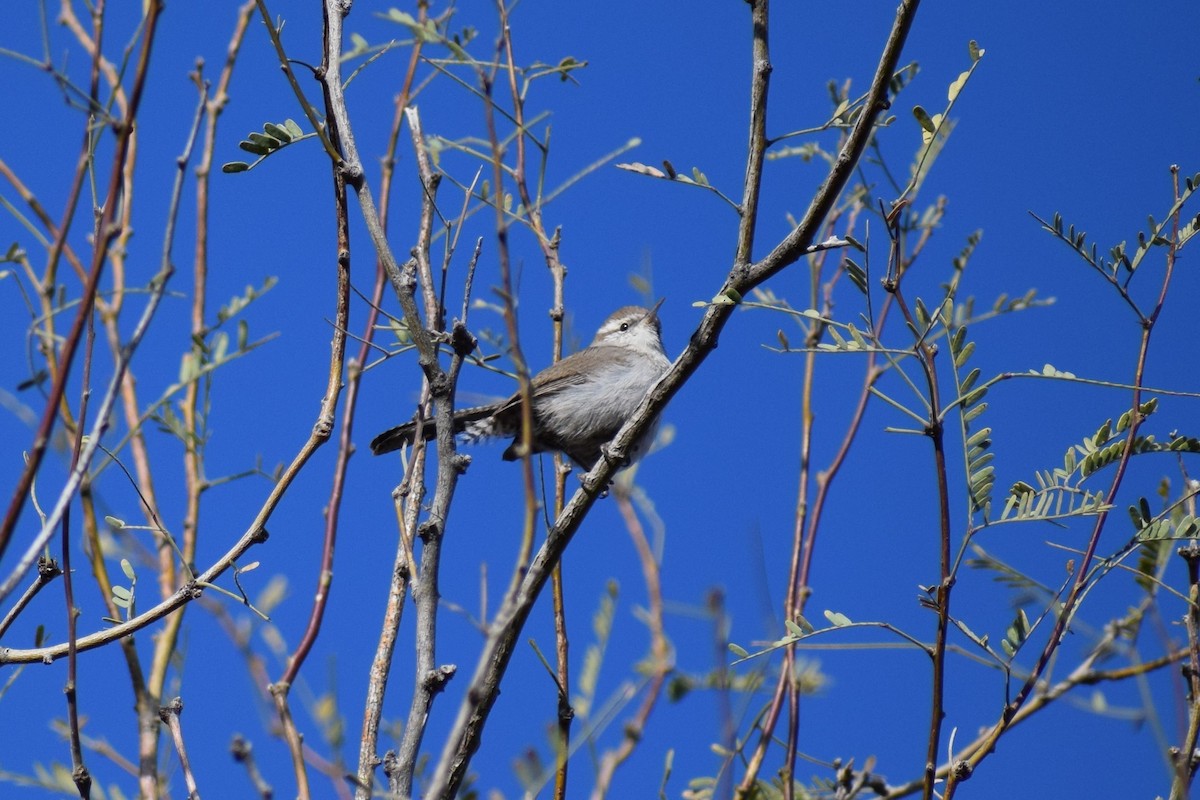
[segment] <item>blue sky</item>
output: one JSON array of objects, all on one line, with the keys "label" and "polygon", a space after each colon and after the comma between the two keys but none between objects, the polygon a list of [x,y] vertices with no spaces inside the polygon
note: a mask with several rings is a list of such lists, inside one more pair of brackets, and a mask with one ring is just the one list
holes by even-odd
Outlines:
[{"label": "blue sky", "polygon": [[[948,212],[908,288],[929,300],[971,231],[984,231],[963,286],[983,304],[1033,288],[1056,304],[978,326],[976,363],[986,375],[1053,365],[1081,376],[1128,383],[1138,334],[1134,318],[1086,267],[1028,215],[1061,213],[1108,250],[1170,207],[1169,164],[1200,171],[1195,4],[928,4],[922,7],[902,61],[921,64],[881,141],[893,168],[903,170],[921,140],[910,107],[941,110],[947,85],[968,65],[967,42],[974,38],[987,53],[955,109],[956,126],[917,203],[948,197]],[[699,614],[711,587],[726,592],[733,639],[745,645],[777,637],[795,502],[802,356],[771,353],[779,328],[799,342],[799,329],[781,314],[755,310],[736,314],[713,355],[664,412],[677,437],[641,467],[637,478],[663,524],[662,577],[678,669],[699,676],[714,667],[711,623]],[[518,61],[555,63],[567,55],[589,62],[572,83],[544,79],[530,92],[529,113],[551,110],[550,187],[637,136],[642,143],[619,160],[698,168],[727,195],[739,196],[746,136],[750,20],[744,2],[559,4],[527,0],[512,15]],[[209,477],[288,461],[309,431],[321,398],[332,314],[334,244],[327,161],[311,141],[242,176],[214,175],[212,305],[274,276],[280,282],[246,313],[252,335],[280,332],[268,346],[221,371],[215,383]],[[613,308],[643,300],[628,276],[650,275],[670,356],[680,352],[732,261],[737,217],[712,194],[606,167],[591,175],[547,208],[547,223],[562,227],[567,300],[576,337],[585,341]],[[932,635],[934,617],[917,606],[917,587],[937,579],[929,443],[882,432],[907,420],[877,404],[833,492],[817,553],[809,618],[833,608],[856,620],[888,620],[924,639]],[[401,473],[396,458],[372,458],[364,447],[374,434],[410,416],[418,385],[411,355],[382,363],[365,378],[326,630],[303,674],[312,695],[334,690],[353,741],[397,536],[389,493]],[[802,706],[801,749],[820,760],[877,757],[879,771],[898,784],[920,774],[928,712],[928,665],[917,652],[860,647],[891,639],[850,632],[822,643],[861,646],[813,651],[830,683]],[[1148,796],[1170,785],[1153,728],[1063,704],[1009,735],[965,789],[975,798],[1007,797],[1018,774],[1032,796]],[[199,55],[217,70],[233,19],[233,4],[168,4],[145,100],[131,269],[144,281],[157,269],[164,200],[196,97],[185,75]],[[849,79],[864,92],[894,12],[890,3],[773,4],[770,134],[818,125],[829,115],[827,81]],[[188,612],[187,662],[176,684],[203,794],[250,796],[226,749],[233,731],[248,736],[279,796],[292,795],[283,746],[263,730],[270,720],[234,648],[203,610]],[[489,609],[496,607],[518,544],[520,471],[499,459],[503,445],[483,445],[461,485],[448,532],[441,590],[448,601],[479,609],[481,566],[487,564]],[[1057,464],[1066,448],[1127,407],[1127,393],[1032,381],[1004,383],[990,395],[999,488]],[[612,500],[597,505],[565,558],[574,658],[583,659],[593,611],[610,580],[621,586],[600,696],[616,691],[647,646],[635,609],[646,601],[635,555]],[[58,215],[81,127],[46,76],[10,58],[0,58],[0,78],[10,110],[0,121],[0,155]],[[286,575],[290,595],[273,617],[289,647],[301,634],[311,598],[334,448],[316,456],[272,521],[256,579]],[[663,702],[610,796],[653,797],[668,747],[676,751],[668,797],[718,768],[716,699],[700,690],[676,705]],[[529,647],[520,647],[475,765],[479,786],[520,797],[511,763],[529,746],[547,757],[546,732],[554,717],[553,687]],[[240,159],[236,141],[265,122],[301,117],[262,27],[252,24],[222,122],[216,161]],[[7,723],[0,732],[0,769],[18,771],[32,760],[68,759],[48,721],[60,717],[64,664],[26,670],[0,701]],[[12,276],[0,283],[0,485],[12,486],[32,432],[15,408],[40,402],[15,386],[27,377],[25,306]],[[1198,282],[1184,254],[1148,365],[1147,384],[1192,392]],[[83,705],[91,732],[132,754],[131,698],[119,653],[113,648],[81,657]],[[350,111],[372,183],[406,50],[378,59],[349,88]],[[820,163],[786,159],[768,162],[756,257],[783,237],[825,173]],[[1068,556],[1046,542],[1081,547],[1087,527],[1015,527],[982,537],[985,547],[1049,584],[1059,584]],[[818,360],[814,463],[820,469],[834,453],[861,380],[861,362],[843,355]],[[999,674],[951,657],[947,728],[965,739],[996,717],[1005,695]],[[531,237],[513,237],[520,278],[522,348],[535,367],[549,362],[549,280]],[[208,493],[199,563],[206,565],[240,535],[269,487],[249,478]],[[187,342],[187,301],[168,299],[134,368],[147,399],[173,380]],[[473,663],[478,636],[459,614],[442,614],[439,661],[458,663],[461,674],[436,703],[427,739],[435,755]],[[1011,593],[983,572],[967,570],[954,600],[973,630],[999,638],[1012,618]],[[482,109],[463,89],[442,80],[418,100],[426,131],[456,137],[481,131]],[[292,57],[316,63],[321,43],[316,3],[272,2]],[[402,146],[391,239],[398,254],[412,246],[418,207],[410,151]],[[181,520],[179,444],[163,435],[152,440],[169,527]],[[1080,621],[1098,626],[1133,601],[1129,577],[1101,582]],[[406,615],[386,715],[398,720],[407,714],[413,616]],[[37,623],[62,639],[61,598],[47,594],[3,644],[26,647]],[[0,47],[38,55],[40,36],[34,8],[9,12]],[[1136,462],[1125,503],[1180,475],[1175,461],[1156,456]],[[491,3],[461,3],[454,23],[480,29],[472,53],[490,54],[495,24]],[[346,26],[375,45],[405,34],[359,0]],[[1152,425],[1161,439],[1174,427],[1194,435],[1196,400],[1171,398]],[[466,401],[509,394],[511,381],[471,369],[459,384]],[[807,273],[798,265],[767,284],[796,308],[809,307]],[[1150,679],[1168,741],[1178,742],[1170,675]],[[136,518],[136,497],[112,474],[101,486],[110,514]],[[360,225],[354,232],[354,283],[366,292],[374,278],[370,246]],[[0,247],[19,240],[39,267],[45,254],[8,213],[0,217]],[[525,632],[547,653],[554,647],[549,603],[541,603]],[[486,238],[475,293],[487,299],[498,281],[493,241]],[[181,292],[190,266],[190,221],[175,246]],[[1123,511],[1102,540],[1100,553],[1114,552],[1129,534]],[[93,587],[84,584],[82,630],[102,625]],[[1137,706],[1139,686],[1104,687],[1110,706]],[[51,458],[38,487],[49,494],[62,479],[62,460]],[[837,313],[853,320],[862,300],[843,283]],[[1179,603],[1166,606],[1160,634],[1179,640]],[[1063,671],[1088,644],[1084,627],[1063,647]],[[101,785],[133,783],[93,757]],[[580,752],[574,787],[582,797],[591,771]],[[1161,260],[1134,290],[1152,299]],[[735,700],[743,727],[763,698]],[[51,28],[52,54],[73,49],[59,27]],[[872,263],[884,264],[887,243],[876,226]],[[466,238],[490,233],[491,215],[478,215]],[[110,43],[123,42],[129,21],[114,17]],[[498,318],[477,310],[472,326],[499,328]],[[599,741],[614,745],[626,708]],[[36,516],[27,508],[19,537],[33,536]],[[473,169],[461,159],[446,166],[467,181]],[[75,49],[68,67],[79,80],[85,60]],[[360,330],[364,307],[356,304],[351,329]],[[83,214],[73,242],[85,250]],[[1161,642],[1146,633],[1146,658]]]}]

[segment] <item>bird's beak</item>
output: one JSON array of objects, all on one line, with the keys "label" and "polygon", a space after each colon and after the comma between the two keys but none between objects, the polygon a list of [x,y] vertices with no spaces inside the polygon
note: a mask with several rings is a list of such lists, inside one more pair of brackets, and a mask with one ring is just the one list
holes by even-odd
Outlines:
[{"label": "bird's beak", "polygon": [[658,314],[659,309],[665,301],[665,297],[662,298],[654,305],[646,316],[646,319],[656,319]]}]

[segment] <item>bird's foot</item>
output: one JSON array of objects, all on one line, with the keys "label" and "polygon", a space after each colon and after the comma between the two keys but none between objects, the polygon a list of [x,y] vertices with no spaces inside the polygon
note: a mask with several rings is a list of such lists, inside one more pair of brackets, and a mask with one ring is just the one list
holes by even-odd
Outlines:
[{"label": "bird's foot", "polygon": [[610,463],[616,464],[620,470],[628,467],[632,463],[630,458],[626,455],[622,453],[616,452],[607,444],[600,446],[600,452],[603,458]]}]

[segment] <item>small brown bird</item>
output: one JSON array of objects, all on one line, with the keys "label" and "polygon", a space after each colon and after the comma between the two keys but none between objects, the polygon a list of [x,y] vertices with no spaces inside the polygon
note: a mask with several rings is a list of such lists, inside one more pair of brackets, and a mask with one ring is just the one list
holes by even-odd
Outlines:
[{"label": "small brown bird", "polygon": [[[660,320],[657,315],[662,300],[651,309],[627,305],[607,318],[588,347],[549,366],[531,378],[532,452],[560,451],[587,471],[601,458],[601,447],[610,441],[632,415],[649,389],[670,367],[662,345]],[[454,433],[465,433],[468,442],[497,437],[515,437],[501,457],[510,461],[520,457],[518,450],[521,422],[521,402],[519,393],[502,402],[454,411]],[[417,422],[411,421],[379,434],[369,445],[375,455],[394,451],[413,443]],[[645,446],[652,442],[657,420],[632,449],[633,459],[644,454]],[[421,430],[424,440],[436,438],[435,421],[426,419]]]}]

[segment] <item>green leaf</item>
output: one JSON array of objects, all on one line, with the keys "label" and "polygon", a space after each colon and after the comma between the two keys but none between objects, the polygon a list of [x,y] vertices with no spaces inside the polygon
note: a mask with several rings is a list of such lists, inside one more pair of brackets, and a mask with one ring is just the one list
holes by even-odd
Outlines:
[{"label": "green leaf", "polygon": [[229,338],[225,331],[218,331],[214,336],[211,359],[213,363],[220,364],[225,360],[227,354]]},{"label": "green leaf", "polygon": [[845,269],[847,275],[857,288],[864,294],[868,294],[867,278],[865,270],[850,258],[844,258],[842,263]]},{"label": "green leaf", "polygon": [[963,71],[950,85],[948,89],[948,101],[953,103],[966,83],[970,76],[970,71]]},{"label": "green leaf", "polygon": [[258,155],[266,155],[270,153],[271,149],[263,145],[251,140],[243,140],[239,142],[238,146],[245,151]]},{"label": "green leaf", "polygon": [[1200,525],[1195,518],[1190,515],[1184,515],[1177,525],[1174,538],[1187,539],[1197,538],[1197,533],[1200,532]]},{"label": "green leaf", "polygon": [[[442,43],[450,50],[455,59],[461,62],[468,62],[472,60],[464,48],[452,39],[442,39]],[[566,79],[565,73],[562,79]]]},{"label": "green leaf", "polygon": [[270,135],[251,132],[248,136],[249,140],[254,143],[263,146],[269,151],[275,150],[282,146],[283,142]]},{"label": "green leaf", "polygon": [[191,352],[182,354],[180,370],[178,377],[178,383],[182,384],[186,384],[193,380],[200,372]]},{"label": "green leaf", "polygon": [[393,7],[387,12],[387,19],[405,26],[416,29],[418,26],[416,19],[406,12],[401,11]]},{"label": "green leaf", "polygon": [[1027,494],[1031,494],[1035,492],[1034,487],[1022,481],[1017,481],[1010,488],[1010,494],[1017,496],[1023,496]]},{"label": "green leaf", "polygon": [[985,448],[992,444],[988,438],[993,430],[989,427],[984,427],[971,435],[967,440],[967,447],[972,447],[979,446]]},{"label": "green leaf", "polygon": [[957,368],[961,369],[973,354],[975,347],[974,341],[969,341],[964,345],[962,349],[955,354],[954,361]]},{"label": "green leaf", "polygon": [[749,656],[748,651],[736,644],[732,642],[728,644],[728,648],[733,654],[739,658],[745,658]]},{"label": "green leaf", "polygon": [[1131,504],[1128,509],[1129,515],[1134,527],[1135,531],[1140,531],[1144,525],[1144,521],[1137,506]]},{"label": "green leaf", "polygon": [[1019,648],[1022,643],[1026,640],[1030,631],[1030,624],[1027,616],[1023,609],[1019,609],[1017,614],[1012,623],[1007,630],[1005,639],[1015,647],[1013,648]]},{"label": "green leaf", "polygon": [[933,120],[927,112],[919,105],[913,108],[913,115],[925,132],[931,134],[935,132],[936,126]]},{"label": "green leaf", "polygon": [[852,621],[846,616],[838,612],[834,612],[829,610],[824,610],[824,615],[829,622],[836,627],[843,627],[851,625]]},{"label": "green leaf", "polygon": [[[963,414],[963,419],[965,423],[969,424],[983,414],[988,407],[988,403],[981,403],[972,406],[968,411]],[[970,397],[972,405],[977,400],[976,393],[973,393]],[[978,392],[985,392],[985,390],[978,390]]]},{"label": "green leaf", "polygon": [[293,138],[292,134],[283,127],[269,122],[264,124],[264,129],[265,133],[284,144],[291,142]]},{"label": "green leaf", "polygon": [[[987,388],[981,388],[972,391],[963,397],[961,403],[964,408],[970,408],[978,403],[979,400],[987,394]],[[967,420],[969,422],[972,417]]]},{"label": "green leaf", "polygon": [[950,346],[952,353],[956,354],[960,352],[965,339],[966,331],[966,327],[957,327],[950,336]]},{"label": "green leaf", "polygon": [[851,321],[847,326],[848,331],[859,349],[866,350],[870,349],[870,346],[863,335]]},{"label": "green leaf", "polygon": [[[657,168],[646,165],[640,162],[633,162],[629,163],[619,163],[615,165],[616,168],[652,177],[663,179],[674,179],[675,175],[670,175]],[[482,187],[485,194],[487,189],[487,183],[485,180]],[[486,194],[483,198],[486,199]]]},{"label": "green leaf", "polygon": [[925,329],[929,327],[930,321],[930,315],[924,303],[920,297],[916,297],[914,308],[914,315],[920,328]]},{"label": "green leaf", "polygon": [[960,395],[966,395],[975,384],[980,376],[981,372],[980,368],[976,367],[971,370],[963,380],[959,388]]}]

